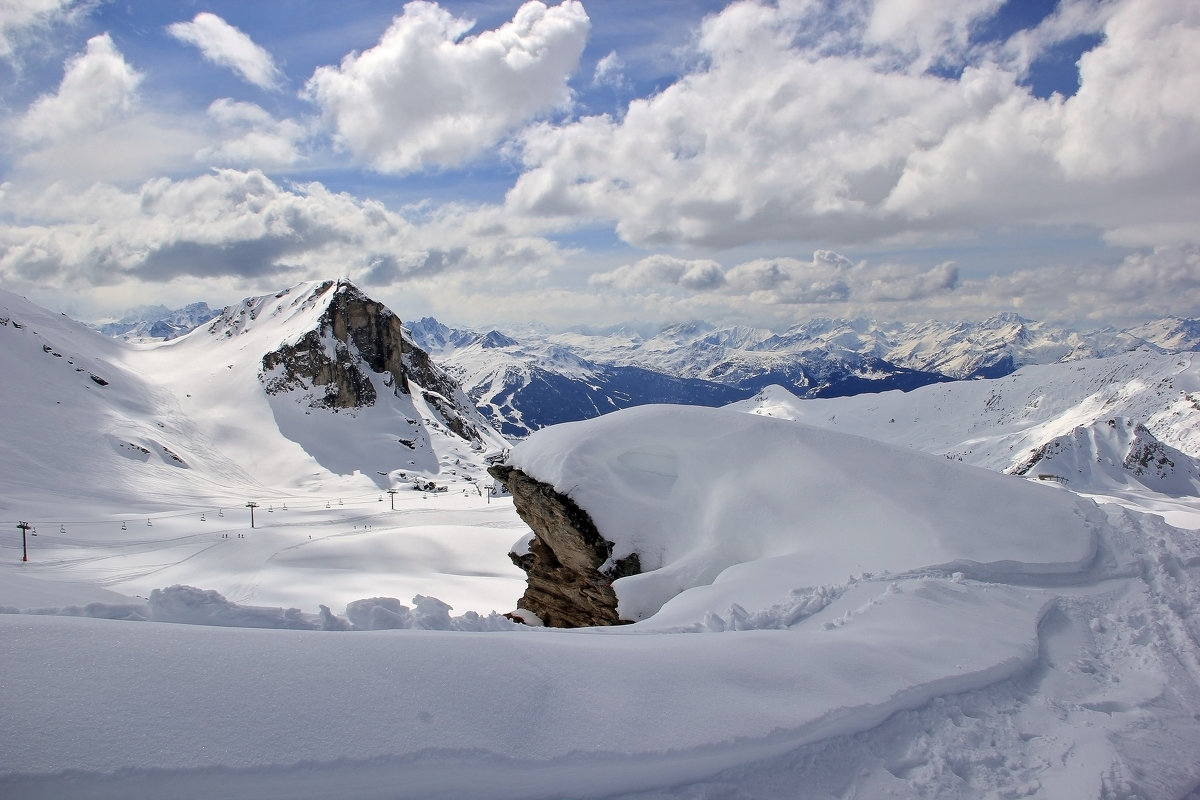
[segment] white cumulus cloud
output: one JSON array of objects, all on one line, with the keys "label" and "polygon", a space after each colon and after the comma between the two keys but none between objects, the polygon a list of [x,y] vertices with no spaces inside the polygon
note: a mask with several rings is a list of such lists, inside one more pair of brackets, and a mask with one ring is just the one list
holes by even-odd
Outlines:
[{"label": "white cumulus cloud", "polygon": [[270,90],[278,88],[282,77],[270,54],[247,35],[218,16],[209,12],[199,12],[191,22],[177,22],[167,27],[168,32],[178,40],[197,47],[205,59],[233,70],[248,82],[263,89]]},{"label": "white cumulus cloud", "polygon": [[[555,245],[543,239],[500,231],[486,213],[449,206],[417,223],[375,201],[359,199],[316,183],[282,186],[258,170],[217,169],[211,173],[183,180],[152,178],[131,191],[99,182],[84,190],[57,184],[35,192],[7,191],[0,197],[0,281],[11,287],[63,288],[82,282],[97,286],[133,281],[150,284],[179,280],[250,281],[265,287],[335,274],[368,275],[375,286],[427,275],[495,269],[511,278],[561,262]],[[37,219],[36,223],[12,222],[18,209],[22,219]]]},{"label": "white cumulus cloud", "polygon": [[138,86],[142,76],[129,65],[106,33],[88,40],[85,51],[67,62],[63,78],[56,92],[39,97],[18,121],[16,130],[23,139],[33,142],[52,142],[80,133],[94,130],[129,114],[135,106]]},{"label": "white cumulus cloud", "polygon": [[302,159],[299,146],[308,133],[303,125],[291,119],[277,120],[259,105],[224,98],[214,101],[206,112],[220,132],[218,141],[201,149],[196,155],[197,161],[216,166],[257,167],[263,169],[291,167]]},{"label": "white cumulus cloud", "polygon": [[663,254],[656,254],[609,271],[593,275],[589,281],[595,286],[625,292],[637,292],[657,289],[667,286],[675,286],[694,291],[713,290],[724,284],[725,278],[720,266],[717,262],[705,259],[689,260]]},{"label": "white cumulus cloud", "polygon": [[[679,245],[725,248],[765,241],[824,243],[839,246],[949,236],[1028,225],[1084,226],[1121,244],[1143,247],[1200,238],[1200,103],[1200,3],[1117,0],[1089,18],[1087,2],[1070,2],[1014,48],[972,49],[967,32],[997,7],[991,0],[967,3],[890,0],[885,3],[836,6],[820,2],[738,3],[707,19],[697,40],[697,67],[657,94],[631,102],[623,117],[586,117],[566,124],[534,126],[521,136],[525,170],[506,197],[511,211],[550,218],[612,221],[622,240],[647,249]],[[1093,29],[1102,33],[1099,43],[1079,60],[1081,87],[1073,97],[1037,98],[1022,83],[1030,60],[1047,45]],[[919,69],[924,53],[937,51],[966,61],[955,77]],[[888,45],[885,32],[908,31]]]},{"label": "white cumulus cloud", "polygon": [[551,8],[538,1],[522,4],[511,21],[494,30],[466,36],[473,24],[429,2],[409,2],[374,48],[346,56],[338,67],[320,67],[308,82],[307,91],[333,127],[340,143],[358,158],[382,172],[403,173],[431,167],[461,166],[540,114],[569,105],[571,97],[566,81],[578,64],[589,26],[588,16],[578,0],[568,0]]},{"label": "white cumulus cloud", "polygon": [[972,28],[995,13],[1006,0],[875,0],[868,19],[864,38],[866,42],[892,53],[919,72],[935,65],[960,63],[968,48]]},{"label": "white cumulus cloud", "polygon": [[615,88],[624,88],[627,83],[624,73],[625,63],[615,51],[611,51],[598,61],[594,69],[593,78],[593,84],[599,86],[609,86]]},{"label": "white cumulus cloud", "polygon": [[72,6],[78,5],[77,0],[1,0],[0,5],[0,58],[13,59],[17,51],[33,31],[48,28],[56,22],[69,18],[73,12]]}]

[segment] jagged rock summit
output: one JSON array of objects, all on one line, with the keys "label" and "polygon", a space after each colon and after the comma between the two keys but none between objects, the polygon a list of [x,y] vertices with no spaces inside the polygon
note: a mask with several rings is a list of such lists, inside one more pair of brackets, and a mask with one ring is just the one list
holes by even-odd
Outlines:
[{"label": "jagged rock summit", "polygon": [[481,447],[496,445],[498,439],[457,384],[443,372],[413,340],[397,315],[344,278],[304,283],[273,295],[249,298],[226,308],[206,329],[211,336],[230,339],[264,327],[283,336],[283,341],[262,356],[259,378],[267,393],[276,398],[288,397],[306,408],[339,411],[376,407],[382,392],[397,398],[408,398],[431,411],[435,419],[456,435]]},{"label": "jagged rock summit", "polygon": [[[281,300],[294,293],[290,306],[323,305],[314,327],[263,356],[261,378],[269,394],[298,392],[311,408],[347,409],[374,406],[378,394],[369,372],[382,377],[383,382],[396,396],[420,392],[425,401],[437,410],[448,428],[464,439],[480,440],[478,421],[469,419],[471,405],[460,389],[413,340],[397,315],[344,279],[305,285],[302,291],[289,290],[274,297]],[[236,328],[235,320],[246,312],[246,307],[234,312],[231,307],[209,330]],[[262,299],[252,299],[245,302],[253,319]]]}]

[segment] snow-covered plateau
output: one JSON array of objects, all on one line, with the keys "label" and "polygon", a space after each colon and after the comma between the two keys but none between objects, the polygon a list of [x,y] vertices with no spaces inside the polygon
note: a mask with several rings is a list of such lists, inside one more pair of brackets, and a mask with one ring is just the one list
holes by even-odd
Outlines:
[{"label": "snow-covered plateau", "polygon": [[[1200,376],[1190,357],[1146,351],[1018,370],[1007,377],[840,399],[802,400],[773,387],[732,408],[647,405],[539,430],[509,451],[448,376],[399,332],[399,323],[348,284],[326,281],[244,301],[187,335],[161,343],[120,342],[0,292],[0,527],[0,798],[1147,798],[1175,800],[1200,796],[1200,522],[1197,472]],[[507,496],[494,496],[485,464],[499,457],[577,502],[620,556],[637,551],[642,570],[612,583],[628,625],[563,630],[511,623],[525,577],[508,557],[531,537]]]}]

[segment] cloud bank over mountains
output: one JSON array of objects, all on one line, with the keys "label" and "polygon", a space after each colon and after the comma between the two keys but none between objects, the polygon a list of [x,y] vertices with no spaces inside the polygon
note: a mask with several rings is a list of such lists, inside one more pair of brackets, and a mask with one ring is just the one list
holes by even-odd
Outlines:
[{"label": "cloud bank over mountains", "polygon": [[[347,20],[327,38],[359,43],[351,49],[307,56],[319,18],[274,21],[231,4],[197,14],[165,3],[143,36],[131,17],[81,4],[21,0],[0,25],[0,58],[17,75],[38,38],[80,39],[53,80],[47,68],[10,92],[0,212],[0,280],[47,303],[56,292],[84,290],[84,306],[117,308],[134,295],[223,300],[260,287],[333,274],[350,274],[398,308],[469,323],[539,319],[553,324],[703,316],[771,324],[817,314],[870,314],[888,318],[977,317],[1001,310],[1113,323],[1200,309],[1200,32],[1200,6],[1151,0],[1065,0],[1036,12],[1002,2],[741,2],[683,13],[674,4],[492,3],[410,2],[390,19]],[[690,32],[668,58],[674,74],[646,89],[647,63],[623,32],[634,22]],[[1038,83],[1057,63],[1057,91]]]}]

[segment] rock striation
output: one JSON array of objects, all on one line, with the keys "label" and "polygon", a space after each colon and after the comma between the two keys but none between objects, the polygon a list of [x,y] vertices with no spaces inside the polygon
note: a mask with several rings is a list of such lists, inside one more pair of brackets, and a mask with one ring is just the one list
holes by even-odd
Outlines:
[{"label": "rock striation", "polygon": [[489,468],[489,473],[504,484],[513,497],[516,510],[534,534],[525,553],[510,553],[510,559],[527,574],[527,587],[518,607],[533,613],[548,627],[577,627],[624,624],[617,611],[617,596],[611,584],[617,579],[642,572],[637,552],[617,561],[612,560],[613,544],[601,535],[587,512],[551,486],[507,465],[496,465]]}]

